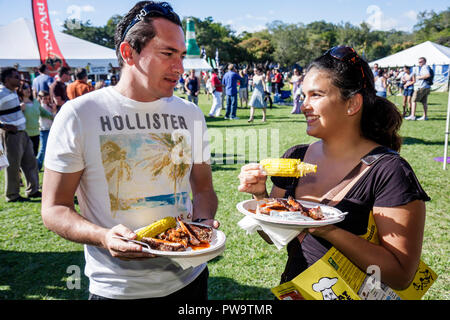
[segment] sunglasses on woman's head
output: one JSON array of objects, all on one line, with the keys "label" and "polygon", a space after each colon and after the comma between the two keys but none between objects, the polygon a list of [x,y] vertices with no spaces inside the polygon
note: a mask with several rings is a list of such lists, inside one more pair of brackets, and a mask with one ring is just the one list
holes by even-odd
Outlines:
[{"label": "sunglasses on woman's head", "polygon": [[323,54],[325,55],[329,55],[336,59],[346,63],[348,62],[353,65],[356,66],[357,63],[359,63],[360,68],[362,76],[363,86],[365,89],[366,85],[365,76],[361,63],[360,64],[361,59],[358,55],[356,51],[351,47],[345,46],[337,46],[328,50]]},{"label": "sunglasses on woman's head", "polygon": [[147,5],[139,11],[139,12],[125,30],[122,36],[121,42],[123,42],[129,30],[136,24],[144,19],[144,17],[148,16],[165,17],[171,20],[175,17],[178,17],[176,13],[175,13],[170,5],[166,1],[161,3],[152,3]]}]

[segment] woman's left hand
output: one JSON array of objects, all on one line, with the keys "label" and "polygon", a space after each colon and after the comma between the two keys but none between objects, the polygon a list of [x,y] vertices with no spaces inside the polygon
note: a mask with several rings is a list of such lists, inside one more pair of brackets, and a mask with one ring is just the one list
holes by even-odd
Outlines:
[{"label": "woman's left hand", "polygon": [[312,235],[323,238],[326,238],[326,235],[333,231],[337,229],[337,227],[333,225],[324,225],[326,226],[316,227],[306,229],[307,232]]}]

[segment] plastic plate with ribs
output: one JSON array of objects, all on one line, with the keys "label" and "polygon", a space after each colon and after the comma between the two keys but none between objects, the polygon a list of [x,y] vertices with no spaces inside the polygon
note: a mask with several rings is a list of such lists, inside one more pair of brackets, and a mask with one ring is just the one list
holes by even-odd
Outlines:
[{"label": "plastic plate with ribs", "polygon": [[[313,202],[298,200],[294,200],[303,207],[304,211],[308,211],[312,209],[312,211],[319,211],[323,216],[319,221],[297,211],[290,211],[280,206],[276,210],[268,209],[265,214],[261,213],[261,208],[271,201],[276,200],[286,203],[288,199],[265,199],[263,200],[246,200],[239,203],[236,206],[239,211],[247,216],[250,216],[258,220],[282,226],[290,227],[294,226],[306,228],[311,227],[321,226],[338,223],[344,219],[347,213],[333,207]],[[319,206],[320,210],[317,209]]]},{"label": "plastic plate with ribs", "polygon": [[[143,245],[143,251],[154,254],[159,256],[172,257],[193,257],[211,253],[216,252],[221,252],[225,245],[226,241],[226,236],[222,231],[212,228],[212,233],[210,242],[208,246],[189,247],[184,251],[167,251],[152,249],[150,247],[144,240],[140,241],[132,241]],[[210,227],[203,224],[199,223],[189,222],[189,224]],[[138,228],[135,232],[139,231]]]}]

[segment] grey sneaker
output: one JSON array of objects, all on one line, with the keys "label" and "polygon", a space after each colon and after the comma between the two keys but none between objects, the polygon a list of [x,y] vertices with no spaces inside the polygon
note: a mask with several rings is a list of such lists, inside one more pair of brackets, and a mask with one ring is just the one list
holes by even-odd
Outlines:
[{"label": "grey sneaker", "polygon": [[423,116],[417,119],[418,120],[424,121],[429,119],[428,118],[428,117]]}]

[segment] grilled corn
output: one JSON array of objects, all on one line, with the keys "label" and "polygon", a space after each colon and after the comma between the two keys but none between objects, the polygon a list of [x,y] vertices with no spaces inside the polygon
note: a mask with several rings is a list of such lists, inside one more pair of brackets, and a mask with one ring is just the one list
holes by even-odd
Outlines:
[{"label": "grilled corn", "polygon": [[154,237],[159,234],[163,232],[164,232],[170,228],[172,228],[176,227],[176,221],[174,217],[166,217],[153,223],[147,226],[136,232],[137,236],[137,240],[141,240],[144,237]]},{"label": "grilled corn", "polygon": [[283,158],[279,159],[266,159],[259,161],[268,175],[273,176],[290,177],[294,177],[298,178],[303,176],[308,173],[317,173],[317,165],[315,165],[303,162],[299,159],[292,159]]}]

